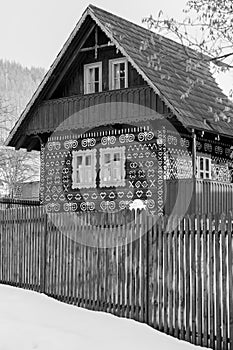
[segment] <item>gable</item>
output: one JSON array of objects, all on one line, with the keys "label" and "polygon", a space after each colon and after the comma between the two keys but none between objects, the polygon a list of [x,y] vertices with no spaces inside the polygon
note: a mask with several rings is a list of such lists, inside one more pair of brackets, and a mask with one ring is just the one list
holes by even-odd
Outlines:
[{"label": "gable", "polygon": [[[59,84],[54,92],[51,95],[51,92],[48,93],[49,99],[54,99],[84,94],[84,65],[99,62],[102,62],[102,91],[107,91],[110,89],[109,84],[109,62],[110,60],[124,57],[120,51],[110,42],[108,37],[103,32],[97,25],[90,34],[80,50],[78,51],[75,59],[69,68],[64,67],[64,77]],[[129,62],[128,67],[128,87],[146,86],[146,83]],[[99,48],[95,49],[95,43],[96,27],[97,29],[97,40]],[[94,24],[93,20],[91,23]]]},{"label": "gable", "polygon": [[[114,48],[115,54],[128,58],[133,74],[136,78],[136,84],[146,83],[161,99],[183,125],[188,128],[194,128],[222,134],[232,136],[233,125],[232,121],[233,109],[231,104],[218,86],[211,74],[208,65],[204,62],[193,66],[187,73],[187,57],[183,47],[176,42],[160,36],[130,22],[91,5],[87,9],[62,49],[51,68],[10,134],[6,143],[11,146],[15,146],[21,136],[23,130],[41,102],[46,100],[64,96],[71,96],[79,92],[82,87],[77,88],[78,72],[77,65],[81,64],[79,51],[93,44],[93,31],[96,24],[101,32],[101,40],[105,43],[106,38]],[[190,86],[190,81],[196,82],[186,99],[186,93]],[[190,56],[195,59],[197,53],[189,49]]]}]

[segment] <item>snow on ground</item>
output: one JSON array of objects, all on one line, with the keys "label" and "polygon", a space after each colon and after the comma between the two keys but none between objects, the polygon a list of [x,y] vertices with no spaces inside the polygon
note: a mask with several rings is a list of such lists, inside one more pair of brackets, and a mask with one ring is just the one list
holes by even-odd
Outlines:
[{"label": "snow on ground", "polygon": [[126,349],[139,350],[162,349],[167,350],[204,349],[173,338],[154,330],[148,326],[131,320],[116,317],[112,315],[99,312],[94,312],[59,302],[42,294],[8,286],[0,286],[0,350],[31,350],[35,349],[44,350],[110,350],[122,350]]}]

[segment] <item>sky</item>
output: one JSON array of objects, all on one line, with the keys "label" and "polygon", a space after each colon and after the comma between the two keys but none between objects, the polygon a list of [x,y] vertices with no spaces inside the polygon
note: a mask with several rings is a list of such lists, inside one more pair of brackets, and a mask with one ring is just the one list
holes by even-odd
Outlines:
[{"label": "sky", "polygon": [[[1,9],[0,16],[0,58],[18,62],[27,67],[42,67],[48,70],[65,42],[86,8],[90,3],[125,18],[141,25],[143,17],[151,16],[156,16],[160,10],[169,17],[173,17],[177,19],[181,19],[183,15],[182,10],[185,6],[187,0],[145,0],[147,1],[123,0],[56,0],[0,0]],[[219,83],[227,94],[230,91],[233,80],[233,73],[219,77]]]},{"label": "sky", "polygon": [[138,24],[142,24],[142,18],[151,15],[157,15],[161,9],[170,16],[179,16],[187,0],[155,0],[140,1],[130,0],[125,1],[123,0],[59,0],[0,0],[1,7],[0,18],[0,58],[12,60],[20,63],[25,66],[32,66],[41,67],[48,69],[88,5],[91,3],[106,10],[132,21]]}]

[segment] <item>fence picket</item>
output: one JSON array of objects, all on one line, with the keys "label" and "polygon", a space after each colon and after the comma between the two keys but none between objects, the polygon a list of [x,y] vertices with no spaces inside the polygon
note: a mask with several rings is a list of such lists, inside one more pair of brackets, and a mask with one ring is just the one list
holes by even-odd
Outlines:
[{"label": "fence picket", "polygon": [[214,305],[214,240],[213,225],[212,216],[213,215],[209,214],[209,242],[209,288],[210,308],[210,346],[211,348],[215,348],[215,323],[214,316],[215,318]]},{"label": "fence picket", "polygon": [[233,292],[232,294],[233,288],[233,271],[232,267],[233,261],[233,247],[232,243],[233,227],[232,221],[233,223],[233,217],[232,213],[229,213],[227,217],[227,225],[228,243],[227,241],[228,247],[228,262],[229,276],[228,280],[229,286],[228,285],[229,291],[229,319],[230,345],[230,350],[233,350]]},{"label": "fence picket", "polygon": [[233,292],[232,249],[233,222],[232,214],[219,217],[215,215],[203,215],[182,218],[149,218],[145,212],[133,212],[121,217],[116,214],[77,214],[75,221],[67,220],[67,214],[52,214],[48,215],[42,207],[24,207],[0,211],[0,282],[14,285],[42,292],[67,302],[91,309],[109,312],[144,322],[155,328],[190,342],[215,349],[233,349]]}]

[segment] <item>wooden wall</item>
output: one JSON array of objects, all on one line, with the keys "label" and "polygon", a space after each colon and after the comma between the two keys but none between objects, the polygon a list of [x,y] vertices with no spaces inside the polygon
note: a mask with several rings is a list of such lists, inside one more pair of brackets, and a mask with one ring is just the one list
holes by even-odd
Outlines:
[{"label": "wooden wall", "polygon": [[[84,94],[84,64],[87,64],[97,62],[102,62],[102,87],[103,91],[109,91],[109,60],[124,57],[121,53],[117,51],[115,47],[109,46],[111,47],[102,48],[98,50],[98,55],[95,60],[94,54],[95,54],[94,50],[79,53],[76,60],[66,74],[64,78],[53,95],[52,98],[68,97],[69,96]],[[147,85],[143,79],[132,66],[129,62],[128,67],[128,88],[143,86]],[[106,43],[109,41],[107,37],[103,38],[98,39],[102,42]],[[89,41],[84,47],[89,45],[93,46],[95,42]]]},{"label": "wooden wall", "polygon": [[164,115],[168,115],[170,111],[161,100],[159,96],[155,94],[151,88],[147,87],[142,87],[138,88],[125,89],[100,93],[61,98],[54,100],[44,101],[37,109],[25,127],[24,134],[36,134],[49,132],[53,132],[59,126],[63,129],[67,130],[72,129],[86,127],[92,128],[99,125],[108,124],[132,122],[156,118],[156,112]]}]

